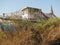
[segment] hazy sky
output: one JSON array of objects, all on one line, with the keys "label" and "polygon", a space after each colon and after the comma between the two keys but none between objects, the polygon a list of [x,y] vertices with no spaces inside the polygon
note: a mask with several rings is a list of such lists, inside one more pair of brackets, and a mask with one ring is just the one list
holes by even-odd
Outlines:
[{"label": "hazy sky", "polygon": [[0,14],[5,13],[13,12],[18,10],[26,6],[39,8],[42,9],[43,12],[49,13],[50,11],[51,5],[52,5],[54,12],[56,16],[60,17],[60,0],[0,0]]}]

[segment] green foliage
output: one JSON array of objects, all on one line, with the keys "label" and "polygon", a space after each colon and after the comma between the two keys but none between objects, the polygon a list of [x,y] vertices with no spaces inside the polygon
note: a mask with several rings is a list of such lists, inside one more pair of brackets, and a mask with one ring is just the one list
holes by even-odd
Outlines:
[{"label": "green foliage", "polygon": [[[45,37],[47,37],[51,30],[49,30],[52,26],[56,27],[60,26],[60,19],[58,18],[50,18],[49,20],[45,21],[39,20],[35,22],[30,21],[26,20],[22,21],[17,20],[13,20],[11,21],[15,23],[14,26],[16,29],[16,31],[12,32],[10,27],[9,30],[11,31],[7,32],[2,32],[1,30],[0,35],[0,43],[1,41],[0,45],[3,45],[4,42],[5,44],[5,45],[9,44],[7,45],[40,45],[41,42],[42,44],[44,40],[48,38]],[[53,29],[55,30],[54,27]],[[47,30],[48,30],[48,31],[47,32]],[[8,42],[7,43],[7,41],[8,41]],[[3,44],[1,44],[1,43],[2,43]]]},{"label": "green foliage", "polygon": [[53,25],[56,26],[60,25],[60,19],[58,18],[51,18],[46,22],[45,23],[43,26],[43,27],[47,27],[47,28]]}]

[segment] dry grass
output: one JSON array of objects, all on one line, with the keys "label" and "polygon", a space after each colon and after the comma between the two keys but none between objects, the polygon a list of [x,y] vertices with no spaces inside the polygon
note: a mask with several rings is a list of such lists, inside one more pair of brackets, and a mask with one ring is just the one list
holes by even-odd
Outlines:
[{"label": "dry grass", "polygon": [[[17,31],[11,32],[13,31],[6,32],[2,32],[0,28],[0,45],[50,45],[51,41],[55,40],[59,38],[60,38],[59,35],[60,37],[60,19],[55,19],[57,20],[53,19],[54,20],[56,21],[51,21],[51,19],[49,20],[48,21],[44,23],[41,22],[37,22],[33,24],[35,26],[32,26],[32,22],[28,21],[23,22],[17,21],[18,22],[15,21],[16,24],[13,26],[15,26]],[[58,20],[58,24],[57,22]]]}]

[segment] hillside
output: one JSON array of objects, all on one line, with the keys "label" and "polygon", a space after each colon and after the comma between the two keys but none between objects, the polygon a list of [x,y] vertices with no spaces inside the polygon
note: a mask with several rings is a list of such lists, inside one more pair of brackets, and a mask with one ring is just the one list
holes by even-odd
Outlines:
[{"label": "hillside", "polygon": [[11,21],[15,23],[12,25],[16,28],[15,29],[13,32],[11,28],[7,29],[10,31],[7,32],[5,27],[3,32],[1,28],[0,31],[0,45],[54,45],[58,44],[59,45],[60,43],[56,43],[56,42],[60,42],[60,19],[58,18],[53,18],[55,19],[52,18],[46,21],[43,21],[39,20],[35,22],[33,21],[27,21],[29,20],[23,21],[13,20]]}]

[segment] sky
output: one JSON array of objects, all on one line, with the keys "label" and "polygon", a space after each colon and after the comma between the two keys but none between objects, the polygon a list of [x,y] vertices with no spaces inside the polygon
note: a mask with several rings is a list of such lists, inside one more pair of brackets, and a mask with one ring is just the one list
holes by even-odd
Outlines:
[{"label": "sky", "polygon": [[14,12],[19,10],[24,7],[28,7],[27,6],[36,8],[43,9],[41,10],[45,13],[49,13],[51,9],[51,5],[52,5],[54,13],[57,17],[60,17],[60,0],[0,0],[0,16],[3,12],[4,13]]}]

